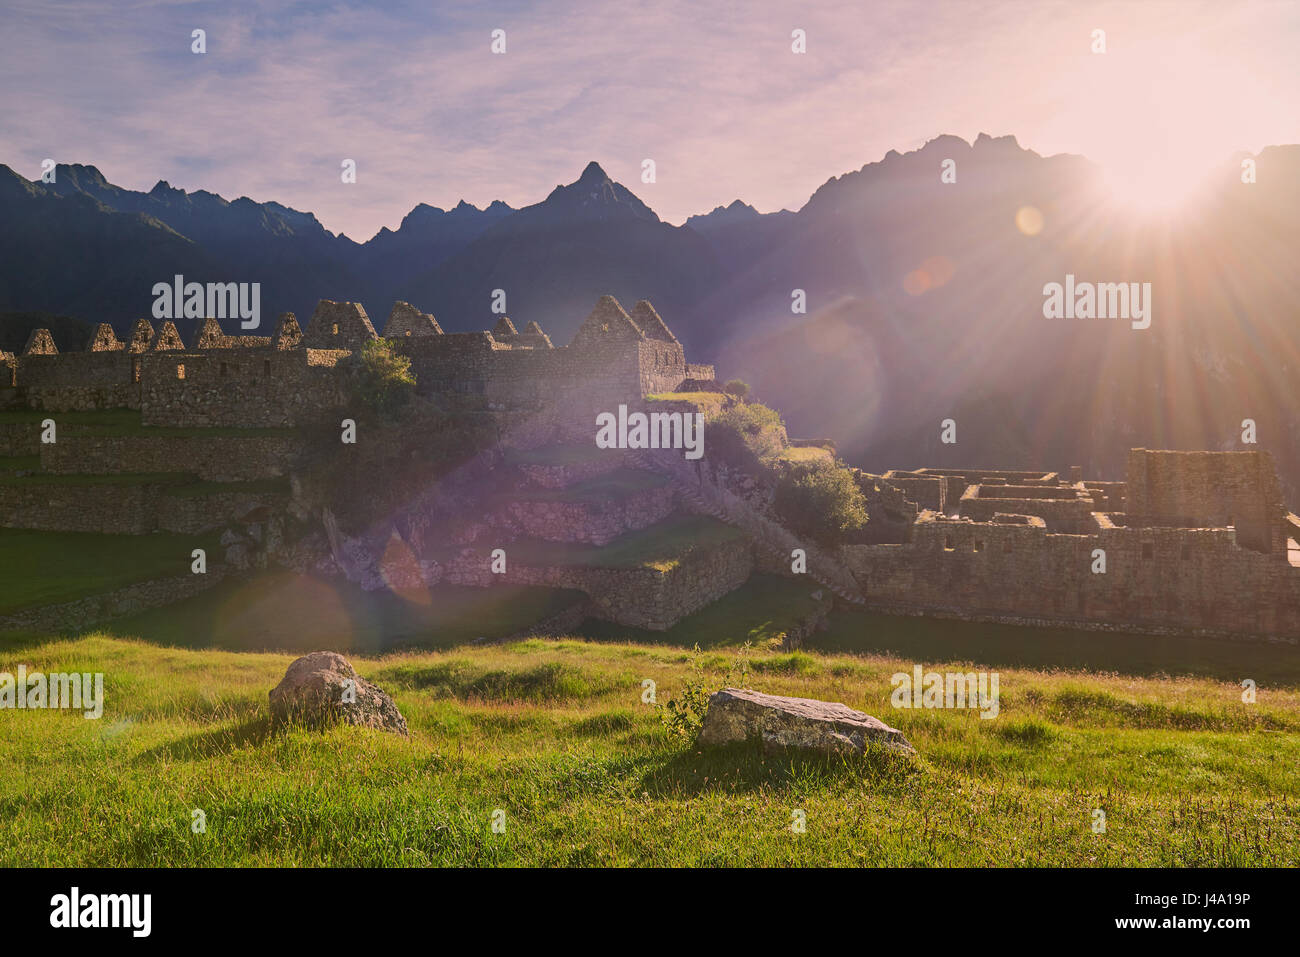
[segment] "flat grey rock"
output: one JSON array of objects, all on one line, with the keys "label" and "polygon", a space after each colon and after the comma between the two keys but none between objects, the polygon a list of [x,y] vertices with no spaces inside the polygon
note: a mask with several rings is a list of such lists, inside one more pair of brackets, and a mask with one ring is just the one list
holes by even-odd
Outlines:
[{"label": "flat grey rock", "polygon": [[728,688],[711,695],[699,742],[704,745],[718,745],[760,738],[765,751],[788,748],[831,754],[862,754],[872,740],[894,749],[915,753],[914,749],[898,730],[871,716],[842,704],[811,699],[770,695],[746,689]]}]

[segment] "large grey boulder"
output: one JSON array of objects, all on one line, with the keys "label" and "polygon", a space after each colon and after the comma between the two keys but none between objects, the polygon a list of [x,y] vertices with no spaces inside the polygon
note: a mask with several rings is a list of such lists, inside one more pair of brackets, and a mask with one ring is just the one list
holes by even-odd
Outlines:
[{"label": "large grey boulder", "polygon": [[334,652],[317,652],[299,658],[290,664],[283,679],[269,694],[273,724],[295,722],[316,725],[335,721],[408,735],[408,727],[394,700],[386,693],[357,674],[346,658]]},{"label": "large grey boulder", "polygon": [[717,745],[760,738],[765,751],[788,748],[815,751],[826,754],[862,754],[870,741],[877,741],[892,749],[914,753],[914,749],[898,730],[871,716],[842,704],[810,699],[769,695],[746,689],[728,688],[711,695],[700,738],[701,745]]}]

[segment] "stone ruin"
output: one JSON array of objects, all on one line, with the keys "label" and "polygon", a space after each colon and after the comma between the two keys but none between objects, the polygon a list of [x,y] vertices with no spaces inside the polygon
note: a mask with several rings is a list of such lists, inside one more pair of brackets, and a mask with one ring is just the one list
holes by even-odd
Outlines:
[{"label": "stone ruin", "polygon": [[[303,331],[292,312],[281,315],[272,336],[230,335],[211,317],[200,324],[188,346],[170,319],[156,328],[146,319],[138,319],[123,342],[107,324],[99,324],[87,351],[60,353],[48,329],[33,330],[20,356],[0,356],[9,403],[52,411],[121,408],[139,409],[145,425],[187,427],[281,427],[299,425],[347,401],[346,360],[379,336],[361,304],[321,300]],[[556,346],[535,320],[519,330],[510,318],[501,315],[490,332],[446,333],[434,317],[401,300],[393,306],[383,334],[410,360],[420,393],[453,395],[460,403],[497,410],[533,410],[566,397],[594,406],[651,393],[674,391],[688,381],[712,380],[713,367],[687,363],[681,346],[648,301],[638,302],[630,316],[612,296],[603,296],[567,346]]]}]

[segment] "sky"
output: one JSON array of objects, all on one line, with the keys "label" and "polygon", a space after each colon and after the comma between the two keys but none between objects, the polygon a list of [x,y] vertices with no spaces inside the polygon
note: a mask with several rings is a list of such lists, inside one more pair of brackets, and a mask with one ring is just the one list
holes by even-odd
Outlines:
[{"label": "sky", "polygon": [[[395,228],[415,204],[536,203],[594,159],[672,224],[739,198],[765,212],[801,206],[824,181],[946,133],[973,140],[978,133],[1009,134],[1040,154],[1078,153],[1103,165],[1118,190],[1140,198],[1175,196],[1233,153],[1300,141],[1300,0],[1085,2],[935,0],[931,2],[630,0],[603,2],[221,2],[0,0],[0,162],[35,180],[43,159],[95,165],[116,185],[147,191],[160,179],[182,188],[283,203],[316,214],[326,228],[364,241],[382,227]],[[192,53],[194,29],[206,31],[206,53]],[[792,31],[805,30],[806,53],[792,52]],[[342,183],[342,162],[356,162],[356,183]],[[493,30],[505,31],[505,53],[491,52]],[[645,159],[655,162],[655,183],[641,182]],[[1105,30],[1105,53],[1095,53],[1095,30]]]}]

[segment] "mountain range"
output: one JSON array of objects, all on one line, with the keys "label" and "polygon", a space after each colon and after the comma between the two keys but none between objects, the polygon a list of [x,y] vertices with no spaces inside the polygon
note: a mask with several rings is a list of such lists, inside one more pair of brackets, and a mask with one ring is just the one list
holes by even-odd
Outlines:
[{"label": "mountain range", "polygon": [[[799,210],[762,214],[739,199],[673,227],[594,162],[533,206],[416,206],[395,230],[384,229],[364,244],[329,232],[310,212],[158,184],[147,193],[117,188],[92,166],[60,165],[52,183],[33,182],[0,165],[0,310],[63,315],[125,329],[134,318],[151,315],[153,283],[172,280],[261,282],[263,324],[284,310],[306,318],[319,298],[362,301],[379,327],[397,298],[433,313],[448,332],[492,327],[492,290],[503,289],[515,324],[536,319],[557,343],[566,342],[599,295],[651,300],[696,361],[715,361],[722,376],[739,376],[784,413],[793,433],[835,439],[845,459],[872,469],[954,465],[1057,469],[1079,463],[1091,474],[1120,479],[1128,447],[1241,449],[1242,420],[1254,419],[1261,446],[1274,452],[1292,501],[1300,482],[1299,388],[1300,312],[1300,146],[1281,146],[1232,157],[1176,216],[1147,218],[1111,199],[1098,167],[1078,155],[1041,156],[1009,138],[981,135],[973,143],[947,135],[827,181]],[[1151,284],[1152,326],[1136,330],[1124,319],[1047,319],[1043,287],[1070,275],[1082,282]],[[956,444],[939,441],[944,419],[956,421]],[[1255,163],[1255,183],[1242,182],[1242,159]],[[940,178],[945,159],[954,161],[955,183]]]}]

